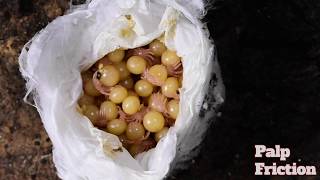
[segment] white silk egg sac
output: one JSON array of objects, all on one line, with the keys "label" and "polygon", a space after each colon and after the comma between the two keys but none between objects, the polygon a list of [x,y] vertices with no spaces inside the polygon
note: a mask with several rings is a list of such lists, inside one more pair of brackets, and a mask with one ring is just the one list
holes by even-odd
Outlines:
[{"label": "white silk egg sac", "polygon": [[[40,115],[45,128],[53,144],[53,159],[59,177],[63,179],[108,179],[113,180],[134,179],[164,179],[172,170],[186,168],[189,160],[193,158],[198,154],[201,142],[209,126],[215,120],[218,107],[224,102],[224,88],[214,46],[206,26],[201,21],[205,12],[205,4],[200,0],[116,0],[112,1],[100,0],[92,0],[80,5],[71,7],[67,14],[57,18],[30,40],[25,46],[19,58],[20,70],[26,80],[27,91],[26,100],[29,95],[33,96],[36,107]],[[81,78],[81,73],[107,54],[117,49],[131,49],[144,46],[156,40],[163,42],[168,49],[176,52],[181,59],[183,67],[183,75],[182,86],[179,90],[179,110],[175,124],[166,130],[167,135],[159,140],[155,147],[134,157],[124,148],[118,136],[106,132],[94,127],[88,119],[77,111],[77,102],[82,92],[83,82]],[[115,57],[114,62],[119,60]]]}]

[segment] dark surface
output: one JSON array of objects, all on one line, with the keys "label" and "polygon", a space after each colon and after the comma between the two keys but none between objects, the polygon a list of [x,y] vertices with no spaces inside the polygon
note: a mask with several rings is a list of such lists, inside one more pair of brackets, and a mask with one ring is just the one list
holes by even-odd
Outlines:
[{"label": "dark surface", "polygon": [[46,0],[0,0],[0,95],[0,180],[18,180],[39,179],[52,180],[57,178],[52,160],[52,150],[51,143],[44,129],[38,114],[34,108],[24,103],[22,99],[25,93],[25,83],[20,74],[18,63],[18,57],[23,46],[35,33],[44,27],[53,19],[57,16],[62,14],[67,5],[66,1]]},{"label": "dark surface", "polygon": [[[320,15],[320,1],[257,1],[253,0],[239,1],[226,0],[215,3],[215,8],[209,11],[206,20],[218,50],[218,55],[226,88],[227,99],[222,111],[222,117],[211,128],[203,146],[201,154],[190,170],[181,173],[178,179],[254,179],[254,144],[264,144],[272,146],[278,144],[290,148],[292,154],[287,163],[301,160],[300,164],[308,165],[312,164],[319,167],[320,149],[319,117],[320,113],[320,37]],[[272,161],[280,162],[276,158]]]},{"label": "dark surface", "polygon": [[[304,165],[315,165],[320,169],[320,135],[319,131],[320,109],[320,1],[314,0],[268,0],[264,1],[250,0],[225,0],[216,1],[206,17],[211,34],[216,44],[225,84],[227,97],[226,102],[222,109],[222,116],[210,128],[199,156],[187,171],[183,171],[171,178],[184,180],[195,179],[254,179],[254,144],[263,144],[270,145],[279,144],[290,148],[292,154],[287,163],[294,161]],[[25,104],[21,100],[24,95],[24,82],[18,70],[18,63],[17,58],[23,45],[38,31],[57,16],[62,14],[67,7],[67,0],[40,0],[36,1],[16,0],[9,1],[0,0],[0,100],[0,179],[56,179],[55,172],[51,157],[51,145],[43,128],[37,112],[32,107]],[[306,177],[300,177],[291,179],[307,179]],[[316,179],[316,177],[309,177],[308,179]],[[273,177],[269,179],[278,179],[278,177]]]}]

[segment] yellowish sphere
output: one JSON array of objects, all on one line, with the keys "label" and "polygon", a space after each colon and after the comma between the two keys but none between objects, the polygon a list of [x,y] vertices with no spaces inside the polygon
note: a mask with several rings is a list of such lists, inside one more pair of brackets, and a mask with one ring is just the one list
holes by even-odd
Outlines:
[{"label": "yellowish sphere", "polygon": [[109,121],[107,125],[107,132],[108,132],[115,135],[120,135],[125,132],[125,131],[127,127],[127,125],[126,121],[118,119],[114,119],[110,121]]},{"label": "yellowish sphere", "polygon": [[151,50],[155,56],[159,56],[158,57],[162,55],[164,51],[165,52],[166,51],[166,47],[163,43],[158,40],[155,40],[149,44],[149,49],[151,49]]},{"label": "yellowish sphere", "polygon": [[83,111],[84,115],[88,117],[93,124],[96,122],[94,121],[97,121],[99,117],[99,108],[97,106],[93,105],[84,105],[83,107]]},{"label": "yellowish sphere", "polygon": [[129,58],[127,62],[127,68],[129,71],[130,72],[134,74],[139,74],[143,73],[145,69],[147,64],[146,63],[146,62],[142,57],[138,56],[133,56]]},{"label": "yellowish sphere", "polygon": [[121,103],[128,95],[127,89],[122,86],[118,85],[114,87],[111,90],[109,97],[109,99],[113,102],[117,104]]},{"label": "yellowish sphere", "polygon": [[168,112],[171,118],[176,119],[179,113],[179,101],[177,100],[172,100],[168,102],[167,107]]},{"label": "yellowish sphere", "polygon": [[156,78],[159,81],[164,82],[167,78],[168,75],[166,67],[162,65],[156,65],[152,66],[149,70],[149,74]]},{"label": "yellowish sphere", "polygon": [[162,94],[168,97],[171,97],[176,94],[178,89],[179,89],[179,83],[177,78],[173,77],[169,77],[161,87],[161,90]]},{"label": "yellowish sphere", "polygon": [[132,144],[129,149],[129,154],[130,152],[131,156],[135,157],[136,155],[140,153],[143,148],[142,148],[140,144]]},{"label": "yellowish sphere", "polygon": [[134,81],[133,80],[130,76],[126,79],[121,81],[120,84],[121,85],[126,88],[128,89],[132,89],[134,85]]},{"label": "yellowish sphere", "polygon": [[116,85],[119,82],[120,78],[120,74],[118,70],[112,65],[107,65],[98,70],[98,77],[97,77],[103,85],[108,86],[110,86],[108,87]]},{"label": "yellowish sphere", "polygon": [[150,95],[151,95],[151,94],[153,91],[153,85],[147,81],[145,80],[140,80],[138,81],[137,81],[134,87],[135,91],[139,96],[146,97]]},{"label": "yellowish sphere", "polygon": [[128,124],[126,131],[126,135],[129,140],[136,140],[141,139],[143,138],[145,134],[145,130],[142,124],[136,122],[132,122]]},{"label": "yellowish sphere", "polygon": [[107,55],[108,59],[112,62],[117,63],[122,61],[125,55],[125,51],[121,49],[118,49],[112,52]]},{"label": "yellowish sphere", "polygon": [[138,97],[134,96],[130,96],[126,97],[122,103],[122,108],[125,113],[131,115],[135,114],[139,110],[140,106],[140,101]]},{"label": "yellowish sphere", "polygon": [[107,120],[109,120],[116,119],[118,116],[118,109],[115,103],[114,103],[110,101],[104,101],[100,106],[100,110],[102,114],[104,114]]},{"label": "yellowish sphere", "polygon": [[94,97],[90,96],[86,94],[83,94],[78,101],[78,104],[81,106],[85,105],[89,105],[94,104]]},{"label": "yellowish sphere", "polygon": [[120,74],[120,80],[125,80],[129,77],[130,73],[129,70],[128,70],[125,62],[122,62],[114,64],[115,68],[116,67]]},{"label": "yellowish sphere", "polygon": [[167,50],[162,54],[161,59],[162,64],[163,64],[167,66],[171,66],[176,64],[180,62],[181,60],[181,58],[177,56],[176,52],[175,51]]},{"label": "yellowish sphere", "polygon": [[168,127],[164,127],[162,130],[156,133],[155,133],[154,137],[157,143],[162,137],[163,139],[164,135],[165,137],[169,129]]},{"label": "yellowish sphere", "polygon": [[[155,96],[153,95],[150,96],[148,100],[148,105],[151,109],[159,112],[163,112],[164,111],[166,107],[161,104],[163,104],[162,101],[164,102],[166,102],[167,98],[166,97],[162,100],[162,98],[159,98],[159,96],[161,97],[160,95],[158,96],[156,93]],[[158,101],[160,100],[161,102]],[[157,95],[158,97],[156,97]]]},{"label": "yellowish sphere", "polygon": [[84,89],[85,93],[91,96],[100,96],[101,94],[95,87],[91,78],[90,80],[86,81],[84,85]]},{"label": "yellowish sphere", "polygon": [[145,128],[146,129],[151,132],[159,132],[164,126],[165,120],[162,114],[156,111],[150,111],[144,116],[143,120],[143,124]]}]

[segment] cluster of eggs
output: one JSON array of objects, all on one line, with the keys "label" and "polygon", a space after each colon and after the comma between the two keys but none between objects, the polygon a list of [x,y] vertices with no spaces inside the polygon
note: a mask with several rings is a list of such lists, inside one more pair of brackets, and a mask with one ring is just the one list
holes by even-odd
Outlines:
[{"label": "cluster of eggs", "polygon": [[[175,52],[168,49],[160,40],[155,40],[143,48],[146,51],[139,51],[139,53],[129,53],[130,50],[118,49],[108,54],[99,60],[89,69],[82,73],[83,85],[84,92],[78,101],[80,111],[97,127],[119,137],[124,147],[128,149],[133,156],[154,147],[159,140],[166,135],[170,126],[174,124],[179,112],[179,87],[181,89],[182,73],[173,75],[167,71],[175,68],[173,67],[180,63],[182,69],[181,59]],[[144,52],[148,52],[148,54],[154,62],[150,63],[146,58]]]}]

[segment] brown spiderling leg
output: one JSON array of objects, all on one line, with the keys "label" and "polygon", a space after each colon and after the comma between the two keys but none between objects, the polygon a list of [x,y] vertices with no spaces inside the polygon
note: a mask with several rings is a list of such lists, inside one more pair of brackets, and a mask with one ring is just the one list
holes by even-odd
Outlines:
[{"label": "brown spiderling leg", "polygon": [[133,120],[132,116],[129,115],[124,112],[121,108],[121,107],[118,106],[119,118],[120,119],[125,121],[129,123],[132,122],[134,122],[134,118]]},{"label": "brown spiderling leg", "polygon": [[125,121],[129,123],[132,122],[142,123],[144,115],[150,110],[146,107],[142,106],[138,112],[132,115],[129,115],[124,112],[123,111],[120,107],[118,107],[119,115],[119,119],[125,120]]},{"label": "brown spiderling leg", "polygon": [[150,135],[150,133],[148,130],[145,135],[140,139],[133,141],[133,144],[139,144],[144,141],[148,139]]},{"label": "brown spiderling leg", "polygon": [[167,98],[162,94],[158,92],[157,93],[153,93],[151,96],[151,101],[149,105],[150,106],[159,112],[164,113],[168,110],[166,110],[167,102]]},{"label": "brown spiderling leg", "polygon": [[149,139],[144,140],[140,142],[138,143],[140,144],[136,144],[132,145],[136,147],[135,148],[134,150],[130,152],[134,156],[141,153],[149,150],[150,149],[155,147],[156,145],[156,141],[152,139],[149,138]]},{"label": "brown spiderling leg", "polygon": [[168,75],[175,77],[179,77],[183,72],[183,70],[182,63],[180,62],[177,63],[171,66],[167,66],[167,69]]},{"label": "brown spiderling leg", "polygon": [[141,77],[141,79],[147,80],[148,81],[152,84],[156,86],[162,86],[164,83],[165,82],[158,79],[152,75],[150,74],[148,69],[146,69],[143,73]]},{"label": "brown spiderling leg", "polygon": [[175,120],[171,118],[168,112],[167,107],[167,102],[168,102],[166,97],[162,94],[158,92],[159,93],[153,93],[151,96],[151,101],[149,106],[157,111],[162,113],[165,119],[165,122],[166,126],[172,126],[175,122]]},{"label": "brown spiderling leg", "polygon": [[140,153],[143,152],[155,147],[156,145],[156,144],[155,140],[151,139],[147,139],[143,141],[142,141],[140,145],[142,147],[142,151],[138,153]]},{"label": "brown spiderling leg", "polygon": [[133,115],[132,114],[132,118],[133,118],[135,122],[142,123],[143,119],[143,118],[148,111],[149,113],[149,108],[146,107],[142,105],[139,111]]},{"label": "brown spiderling leg", "polygon": [[155,57],[153,53],[150,49],[140,48],[134,48],[136,49],[129,50],[128,53],[127,57],[136,56],[140,56],[145,59],[148,63],[149,66],[153,66],[152,65],[160,63],[160,59]]}]

